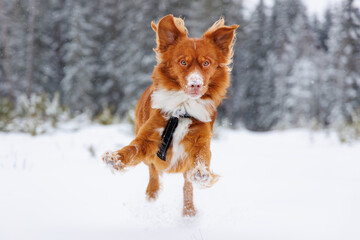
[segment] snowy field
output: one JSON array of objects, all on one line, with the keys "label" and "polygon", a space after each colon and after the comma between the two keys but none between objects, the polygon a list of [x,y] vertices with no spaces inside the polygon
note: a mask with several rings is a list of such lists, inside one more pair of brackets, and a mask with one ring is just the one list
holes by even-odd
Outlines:
[{"label": "snowy field", "polygon": [[181,217],[183,179],[181,175],[162,175],[162,190],[156,202],[146,202],[144,193],[147,185],[148,171],[144,165],[140,165],[122,174],[113,174],[100,162],[100,155],[106,150],[123,146],[133,138],[130,125],[121,124],[109,126],[88,125],[74,131],[70,125],[50,134],[33,137],[20,133],[0,134],[0,239],[126,239],[155,239],[160,240],[187,239],[191,240],[240,239],[246,240],[263,239],[290,240],[294,239],[319,240],[360,240],[360,144],[341,145],[335,136],[328,136],[324,133],[312,134],[304,130],[267,133],[263,134],[217,129],[217,138],[212,141],[212,169],[223,177],[213,188],[205,190],[195,189],[195,203],[199,214],[194,218]]}]

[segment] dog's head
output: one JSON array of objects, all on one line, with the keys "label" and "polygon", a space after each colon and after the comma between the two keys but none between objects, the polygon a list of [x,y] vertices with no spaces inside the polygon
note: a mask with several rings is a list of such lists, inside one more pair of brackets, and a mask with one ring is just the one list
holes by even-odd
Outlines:
[{"label": "dog's head", "polygon": [[210,97],[215,94],[219,95],[218,98],[223,98],[226,93],[226,89],[229,85],[229,65],[232,60],[233,52],[232,48],[235,37],[235,31],[239,25],[225,26],[223,18],[219,20],[203,34],[202,38],[189,38],[187,35],[187,30],[182,19],[173,17],[172,15],[167,15],[156,24],[152,22],[152,29],[156,32],[157,40],[157,48],[155,49],[158,63],[155,69],[153,76],[154,83],[156,87],[168,90],[183,91],[192,99],[204,98],[208,96]]}]

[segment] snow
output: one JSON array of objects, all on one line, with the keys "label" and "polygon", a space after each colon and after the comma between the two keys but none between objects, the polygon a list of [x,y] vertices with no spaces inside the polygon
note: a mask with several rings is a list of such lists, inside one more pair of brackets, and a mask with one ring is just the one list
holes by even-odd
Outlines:
[{"label": "snow", "polygon": [[122,174],[112,174],[99,159],[106,150],[119,148],[130,142],[133,137],[131,126],[124,124],[104,126],[86,124],[79,129],[67,126],[52,133],[34,137],[18,133],[0,133],[0,239],[167,239],[285,239],[327,240],[336,239],[360,239],[360,144],[341,145],[334,134],[312,133],[305,130],[276,131],[269,133],[253,133],[242,130],[232,131],[221,128],[216,128],[217,136],[212,143],[212,170],[222,177],[211,189],[195,189],[194,196],[199,215],[194,218],[183,218],[181,214],[183,177],[179,174],[164,174],[161,178],[162,190],[156,202],[146,202],[145,195],[149,170],[142,164]]}]

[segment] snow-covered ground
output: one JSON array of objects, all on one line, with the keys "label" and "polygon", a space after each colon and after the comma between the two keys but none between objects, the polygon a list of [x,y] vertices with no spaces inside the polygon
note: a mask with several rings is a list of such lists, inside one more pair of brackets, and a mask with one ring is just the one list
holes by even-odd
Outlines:
[{"label": "snow-covered ground", "polygon": [[106,150],[120,147],[128,143],[133,137],[131,127],[125,124],[108,126],[89,125],[75,131],[68,127],[50,134],[33,137],[20,133],[0,134],[0,239],[158,239],[187,239],[191,240],[230,239],[273,239],[356,240],[360,239],[360,144],[341,145],[335,137],[320,133],[311,134],[304,130],[297,130],[262,134],[218,129],[218,137],[212,141],[212,169],[223,177],[211,190],[196,189],[194,195],[199,214],[194,218],[181,217],[183,179],[181,175],[162,175],[162,190],[156,202],[147,202],[144,195],[149,173],[144,165],[140,165],[122,174],[112,174],[101,162],[99,156]]}]

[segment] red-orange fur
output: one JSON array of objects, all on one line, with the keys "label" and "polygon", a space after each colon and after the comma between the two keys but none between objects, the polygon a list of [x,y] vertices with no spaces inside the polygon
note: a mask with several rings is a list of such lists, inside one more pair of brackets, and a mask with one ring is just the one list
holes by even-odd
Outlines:
[{"label": "red-orange fur", "polygon": [[[185,178],[184,191],[184,202],[183,215],[192,216],[196,214],[193,202],[192,184],[188,175],[190,170],[194,169],[201,159],[202,163],[209,170],[211,156],[210,145],[216,113],[216,108],[225,96],[230,83],[229,68],[233,54],[232,48],[236,29],[239,25],[225,26],[222,18],[205,32],[202,38],[188,38],[186,29],[182,19],[167,15],[156,24],[153,21],[151,25],[157,36],[157,46],[155,50],[158,63],[155,67],[152,75],[153,83],[142,95],[136,108],[136,137],[129,145],[115,152],[114,158],[104,158],[104,162],[111,163],[115,169],[120,170],[125,167],[137,165],[140,161],[149,166],[150,178],[146,192],[148,199],[155,199],[159,188],[159,173],[166,171],[170,173],[183,173]],[[161,138],[159,132],[154,130],[166,127],[167,122],[161,110],[152,108],[151,103],[151,94],[158,89],[165,89],[175,91],[186,91],[186,76],[195,68],[199,70],[204,78],[204,88],[200,99],[212,99],[215,108],[206,109],[210,112],[212,121],[208,122],[202,122],[193,118],[188,132],[181,142],[188,157],[170,169],[168,169],[170,162],[159,159],[156,155]],[[217,181],[217,176],[209,171],[212,178],[211,184]],[[172,149],[170,146],[166,158],[172,159]],[[190,64],[185,67],[178,63],[183,60]],[[203,61],[210,61],[210,66],[203,66]],[[116,161],[120,161],[116,166]]]}]

